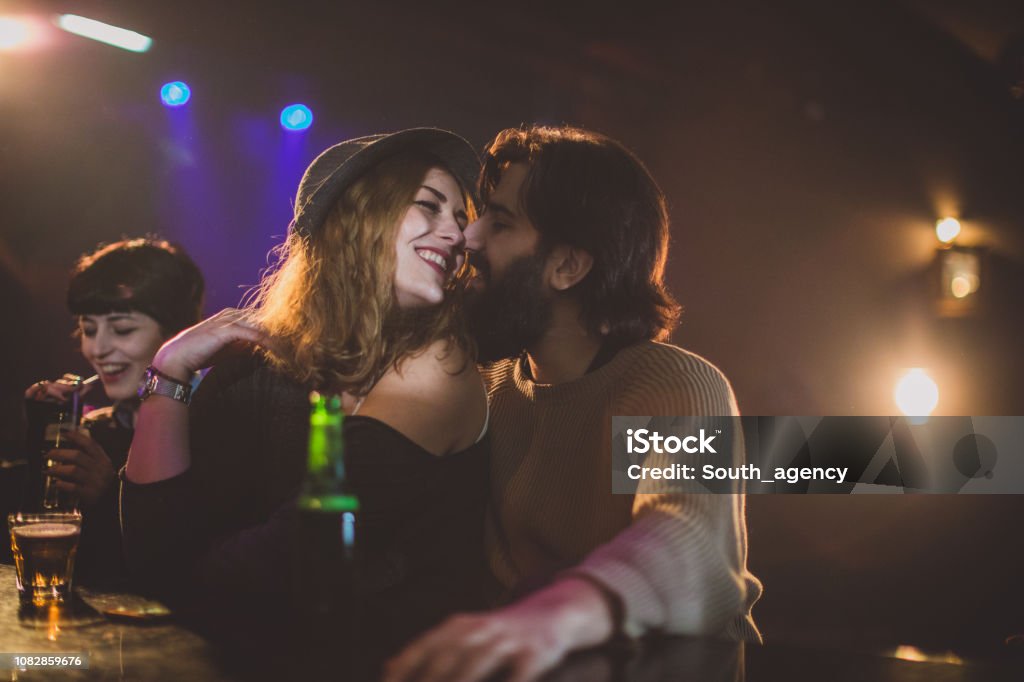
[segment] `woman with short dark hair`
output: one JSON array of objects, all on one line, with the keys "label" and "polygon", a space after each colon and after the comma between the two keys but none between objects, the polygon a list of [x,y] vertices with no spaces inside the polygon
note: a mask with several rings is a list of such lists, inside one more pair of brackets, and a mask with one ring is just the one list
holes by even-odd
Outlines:
[{"label": "woman with short dark hair", "polygon": [[[82,256],[72,272],[67,295],[67,307],[75,318],[81,352],[96,372],[111,405],[85,414],[82,421],[83,430],[66,436],[75,447],[52,450],[44,458],[53,464],[38,476],[33,475],[28,495],[38,499],[43,475],[53,477],[57,489],[79,503],[83,513],[83,528],[76,569],[76,579],[91,586],[114,587],[124,582],[118,515],[116,472],[125,464],[133,433],[138,392],[147,366],[164,341],[200,320],[205,281],[196,265],[182,248],[160,239],[140,238],[110,243]],[[42,426],[56,405],[66,401],[77,387],[75,382],[41,381],[29,387],[25,393],[31,443],[42,444]],[[27,505],[36,506],[40,500],[29,499]]]}]

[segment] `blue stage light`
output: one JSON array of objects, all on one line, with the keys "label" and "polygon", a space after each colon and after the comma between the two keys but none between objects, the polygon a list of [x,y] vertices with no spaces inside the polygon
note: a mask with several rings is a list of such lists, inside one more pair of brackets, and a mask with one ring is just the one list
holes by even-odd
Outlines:
[{"label": "blue stage light", "polygon": [[295,131],[304,130],[310,127],[313,121],[313,116],[311,110],[303,104],[295,104],[285,107],[282,111],[280,117],[281,126],[286,130]]},{"label": "blue stage light", "polygon": [[185,83],[181,81],[174,81],[163,85],[160,92],[162,102],[169,107],[176,107],[184,105],[189,101],[191,94],[189,86]]}]

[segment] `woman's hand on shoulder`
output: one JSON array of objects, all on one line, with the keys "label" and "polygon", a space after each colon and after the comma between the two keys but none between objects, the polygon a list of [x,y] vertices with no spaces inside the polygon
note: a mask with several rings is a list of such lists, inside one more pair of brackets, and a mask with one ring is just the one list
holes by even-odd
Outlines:
[{"label": "woman's hand on shoulder", "polygon": [[196,325],[183,331],[163,344],[154,358],[153,365],[162,372],[181,381],[186,381],[193,372],[215,364],[218,354],[234,344],[247,343],[269,347],[273,342],[258,325],[252,322],[247,311],[233,308],[226,308]]}]

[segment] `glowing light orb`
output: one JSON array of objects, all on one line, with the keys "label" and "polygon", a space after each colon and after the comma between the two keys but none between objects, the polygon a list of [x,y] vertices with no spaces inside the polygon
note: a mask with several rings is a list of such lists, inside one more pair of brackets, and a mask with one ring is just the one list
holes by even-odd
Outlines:
[{"label": "glowing light orb", "polygon": [[160,92],[161,99],[164,105],[170,107],[178,107],[187,103],[191,96],[191,91],[189,87],[185,82],[179,81],[175,81],[164,84]]},{"label": "glowing light orb", "polygon": [[307,106],[300,104],[294,104],[284,108],[281,112],[280,119],[281,126],[286,130],[293,131],[297,131],[304,130],[310,127],[313,121],[313,115],[311,111]]},{"label": "glowing light orb", "polygon": [[893,395],[898,407],[905,416],[929,416],[937,406],[939,398],[939,391],[936,384],[922,368],[912,368],[900,378],[896,385]]},{"label": "glowing light orb", "polygon": [[969,277],[960,275],[953,278],[950,285],[951,292],[955,298],[962,299],[972,293],[972,285]]},{"label": "glowing light orb", "polygon": [[0,50],[12,50],[20,48],[26,45],[31,41],[33,32],[30,24],[26,21],[10,17],[0,17]]},{"label": "glowing light orb", "polygon": [[0,17],[0,52],[28,52],[43,48],[52,42],[52,32],[47,24],[39,18],[28,15],[24,16],[9,15]]},{"label": "glowing light orb", "polygon": [[939,240],[944,243],[951,243],[961,233],[961,225],[959,221],[951,217],[947,217],[940,220],[936,223],[936,233]]}]

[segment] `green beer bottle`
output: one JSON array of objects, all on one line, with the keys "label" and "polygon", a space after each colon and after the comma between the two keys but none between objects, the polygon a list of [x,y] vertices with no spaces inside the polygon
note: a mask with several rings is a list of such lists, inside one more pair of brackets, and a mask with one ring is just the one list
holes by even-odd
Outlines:
[{"label": "green beer bottle", "polygon": [[296,606],[301,614],[317,621],[317,628],[343,629],[355,613],[355,570],[356,517],[359,509],[358,499],[350,488],[345,476],[343,430],[344,415],[342,411],[340,398],[313,392],[310,396],[311,409],[306,476],[298,502],[299,534],[295,556],[298,560],[295,571]]}]

